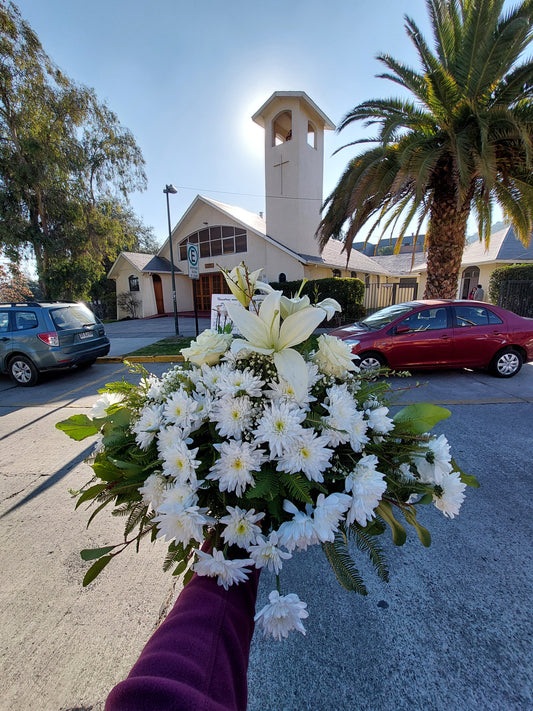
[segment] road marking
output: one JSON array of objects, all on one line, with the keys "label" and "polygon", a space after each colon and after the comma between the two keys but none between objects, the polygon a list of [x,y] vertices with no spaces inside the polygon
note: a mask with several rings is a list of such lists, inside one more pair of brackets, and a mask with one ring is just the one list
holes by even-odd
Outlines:
[{"label": "road marking", "polygon": [[103,380],[107,380],[112,377],[116,374],[126,369],[126,365],[125,367],[122,363],[121,366],[105,376],[101,376],[93,380],[78,387],[65,392],[58,396],[47,401],[50,403],[56,402],[59,400],[68,398],[71,395],[94,385],[95,385]]}]

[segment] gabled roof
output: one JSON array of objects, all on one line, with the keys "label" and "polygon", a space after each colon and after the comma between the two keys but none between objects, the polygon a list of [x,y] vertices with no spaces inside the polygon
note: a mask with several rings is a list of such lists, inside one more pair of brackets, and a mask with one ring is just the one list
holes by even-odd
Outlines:
[{"label": "gabled roof", "polygon": [[312,100],[304,91],[275,91],[252,116],[252,120],[264,128],[265,122],[264,114],[267,107],[274,101],[285,97],[298,98],[302,101],[307,104],[308,108],[313,112],[322,124],[325,130],[335,130],[335,125],[328,117]]},{"label": "gabled roof", "polygon": [[370,258],[381,267],[388,271],[395,276],[415,275],[425,266],[426,256],[424,252],[416,252],[414,256],[414,264],[412,253],[403,253],[395,255],[383,255]]},{"label": "gabled roof", "polygon": [[[130,252],[121,252],[108,273],[108,278],[114,278],[114,272],[117,271],[117,266],[121,260],[124,260],[137,270],[144,273],[171,273],[171,262],[165,258],[151,254]],[[175,273],[181,273],[181,270],[175,266]]]},{"label": "gabled roof", "polygon": [[351,251],[348,264],[346,260],[346,252],[342,252],[344,244],[338,240],[329,239],[324,248],[320,257],[307,256],[308,262],[322,262],[324,266],[333,267],[359,272],[376,274],[380,274],[386,276],[392,276],[392,272],[387,269],[376,262],[375,258],[371,258],[356,250]]}]

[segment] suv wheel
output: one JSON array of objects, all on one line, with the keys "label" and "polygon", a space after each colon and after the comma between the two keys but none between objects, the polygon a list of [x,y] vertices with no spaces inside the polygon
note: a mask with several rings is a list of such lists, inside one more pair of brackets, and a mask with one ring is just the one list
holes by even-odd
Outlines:
[{"label": "suv wheel", "polygon": [[39,373],[33,362],[27,357],[19,354],[10,360],[8,368],[9,374],[12,380],[19,385],[27,387],[36,385],[39,378]]}]

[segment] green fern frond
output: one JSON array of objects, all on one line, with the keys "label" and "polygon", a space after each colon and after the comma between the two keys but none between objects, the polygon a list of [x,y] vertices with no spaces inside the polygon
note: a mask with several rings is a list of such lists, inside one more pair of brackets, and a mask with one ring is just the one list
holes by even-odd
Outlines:
[{"label": "green fern frond", "polygon": [[142,522],[145,518],[148,510],[148,506],[140,502],[132,509],[126,524],[124,533],[126,538],[140,522],[142,527]]},{"label": "green fern frond", "polygon": [[348,532],[355,540],[357,548],[368,556],[379,578],[385,582],[389,582],[389,573],[383,550],[377,541],[377,538],[355,522],[349,526]]},{"label": "green fern frond", "polygon": [[310,494],[312,483],[301,474],[289,474],[284,472],[280,474],[280,480],[287,490],[289,494],[290,500],[294,499],[306,503],[313,504],[313,500]]},{"label": "green fern frond", "polygon": [[321,545],[329,562],[340,584],[346,589],[364,595],[368,594],[359,571],[355,567],[352,559],[345,545],[343,538],[336,536],[334,543],[326,542]]},{"label": "green fern frond", "polygon": [[254,475],[255,483],[254,487],[250,489],[246,492],[246,499],[272,499],[279,494],[280,483],[278,473],[270,467],[263,467],[261,471]]}]

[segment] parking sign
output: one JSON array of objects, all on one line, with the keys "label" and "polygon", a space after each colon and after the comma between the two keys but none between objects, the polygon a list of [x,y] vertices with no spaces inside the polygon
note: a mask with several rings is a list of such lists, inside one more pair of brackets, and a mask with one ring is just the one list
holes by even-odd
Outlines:
[{"label": "parking sign", "polygon": [[197,280],[199,279],[199,255],[198,246],[194,244],[188,244],[187,248],[188,270],[188,274],[189,278]]}]

